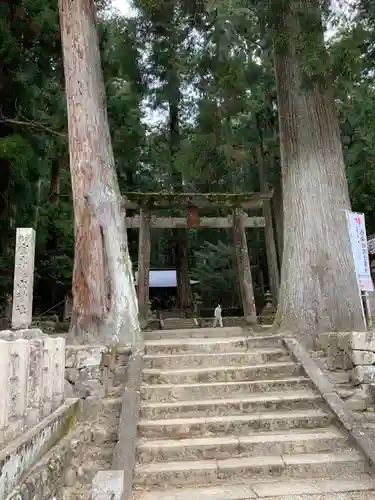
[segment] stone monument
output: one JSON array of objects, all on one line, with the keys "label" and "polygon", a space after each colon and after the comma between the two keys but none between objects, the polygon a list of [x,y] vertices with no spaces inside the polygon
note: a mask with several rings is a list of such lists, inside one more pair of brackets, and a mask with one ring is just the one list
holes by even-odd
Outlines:
[{"label": "stone monument", "polygon": [[35,231],[31,228],[17,228],[16,237],[16,248],[15,255],[14,278],[12,320],[12,328],[16,330],[29,328],[32,322],[33,291],[34,275],[35,243]]}]

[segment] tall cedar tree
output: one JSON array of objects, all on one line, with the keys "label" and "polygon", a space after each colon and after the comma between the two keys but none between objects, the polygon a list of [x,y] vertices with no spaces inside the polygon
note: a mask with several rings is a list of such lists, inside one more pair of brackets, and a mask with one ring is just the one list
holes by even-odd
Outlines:
[{"label": "tall cedar tree", "polygon": [[[365,330],[364,320],[352,257],[345,212],[351,209],[340,135],[323,35],[320,7],[317,0],[275,0],[274,5],[276,34],[275,43],[275,71],[276,75],[280,132],[284,221],[284,241],[279,300],[276,323],[281,329],[310,335],[310,340],[319,332]],[[313,67],[317,60],[321,65]]]},{"label": "tall cedar tree", "polygon": [[124,215],[121,209],[120,196],[107,117],[106,100],[95,21],[95,9],[93,0],[60,0],[60,17],[68,114],[70,163],[74,206],[76,239],[73,278],[73,305],[71,335],[80,342],[99,341],[103,343],[135,343],[139,337],[138,309],[128,249]]}]

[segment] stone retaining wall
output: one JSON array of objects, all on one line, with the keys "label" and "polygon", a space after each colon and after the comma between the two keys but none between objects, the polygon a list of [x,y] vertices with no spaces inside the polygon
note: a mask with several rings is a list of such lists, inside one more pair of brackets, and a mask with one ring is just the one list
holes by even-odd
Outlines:
[{"label": "stone retaining wall", "polygon": [[131,351],[129,347],[121,347],[111,348],[100,345],[67,345],[66,350],[65,377],[65,396],[85,398],[89,396],[96,396],[100,398],[115,394],[124,386],[128,362]]},{"label": "stone retaining wall", "polygon": [[69,436],[66,436],[59,441],[57,445],[44,455],[31,472],[19,486],[13,490],[7,500],[52,500],[61,498],[61,492],[64,485],[64,472],[72,459],[73,453]]},{"label": "stone retaining wall", "polygon": [[[63,491],[74,491],[77,485],[88,494],[92,479],[98,470],[110,468],[113,453],[118,437],[118,425],[121,411],[123,392],[128,376],[127,369],[131,351],[127,348],[108,348],[97,345],[68,345],[65,350],[66,354],[65,369],[65,397],[79,396],[80,400],[75,403],[74,419],[70,417],[63,428],[52,428],[48,442],[54,445],[43,457],[34,465],[32,471],[22,483],[12,491],[9,500],[30,500],[34,498],[41,500],[61,499]],[[44,428],[40,431],[44,437],[46,433]],[[64,437],[64,431],[68,432]]]},{"label": "stone retaining wall", "polygon": [[[349,332],[339,333],[332,332],[321,335],[318,343],[320,348],[324,350],[327,356],[327,365],[328,369],[333,371],[340,370],[346,371],[352,384],[355,388],[354,392],[347,389],[349,396],[349,401],[351,408],[359,411],[367,409],[374,406],[375,384],[375,332]],[[341,397],[345,397],[345,387],[342,391]]]},{"label": "stone retaining wall", "polygon": [[[0,499],[6,499],[12,492],[15,495],[13,489],[19,485],[18,492],[20,496],[11,496],[19,500],[46,499],[50,500],[54,497],[46,496],[49,491],[50,487],[54,487],[54,482],[56,482],[56,474],[53,474],[53,481],[49,481],[48,474],[54,472],[45,470],[44,473],[35,477],[35,481],[26,481],[27,486],[18,484],[22,479],[36,465],[43,455],[48,454],[52,447],[62,439],[75,423],[78,406],[78,400],[70,400],[61,406],[48,417],[23,434],[0,450]],[[57,466],[62,458],[59,454],[55,453],[54,455]],[[46,488],[47,492],[43,496],[38,494],[40,489]]]}]

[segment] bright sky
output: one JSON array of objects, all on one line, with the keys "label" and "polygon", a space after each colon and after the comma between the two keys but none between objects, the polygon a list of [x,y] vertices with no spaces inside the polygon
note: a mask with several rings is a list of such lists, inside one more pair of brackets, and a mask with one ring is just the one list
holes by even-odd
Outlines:
[{"label": "bright sky", "polygon": [[131,8],[129,0],[112,0],[112,5],[117,9],[123,14],[128,17],[132,17],[134,14],[134,10]]}]

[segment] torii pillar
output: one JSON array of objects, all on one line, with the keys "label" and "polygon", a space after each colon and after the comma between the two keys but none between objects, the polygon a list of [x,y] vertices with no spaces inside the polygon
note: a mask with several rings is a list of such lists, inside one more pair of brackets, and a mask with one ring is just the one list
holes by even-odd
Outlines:
[{"label": "torii pillar", "polygon": [[150,261],[151,235],[151,215],[148,209],[141,209],[140,214],[139,247],[138,252],[138,275],[137,292],[138,298],[139,320],[141,329],[146,328],[148,324],[149,310],[149,283]]},{"label": "torii pillar", "polygon": [[235,209],[233,213],[233,233],[236,252],[240,289],[242,299],[244,315],[246,323],[250,325],[256,324],[257,320],[255,303],[252,279],[246,234],[244,223],[244,214],[242,210]]}]

